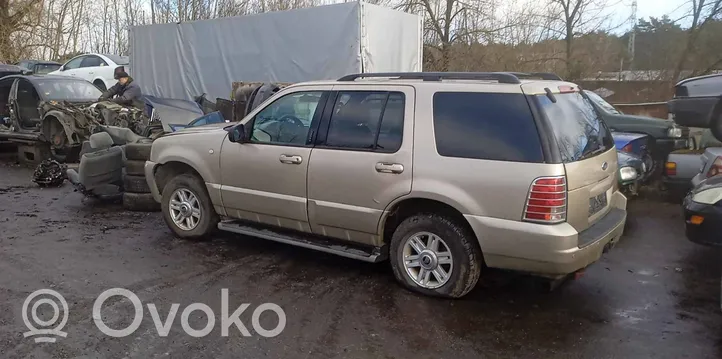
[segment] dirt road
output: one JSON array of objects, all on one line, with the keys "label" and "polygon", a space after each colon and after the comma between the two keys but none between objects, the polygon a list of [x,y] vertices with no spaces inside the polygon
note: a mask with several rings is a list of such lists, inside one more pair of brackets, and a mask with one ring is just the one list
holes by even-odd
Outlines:
[{"label": "dirt road", "polygon": [[[722,358],[722,314],[719,303],[721,252],[689,243],[684,237],[680,206],[657,201],[637,200],[630,202],[630,219],[624,240],[581,278],[550,293],[543,292],[538,281],[526,277],[494,271],[486,273],[484,283],[463,300],[451,301],[421,297],[403,290],[394,281],[387,264],[371,265],[261,240],[236,236],[221,236],[209,242],[195,243],[172,238],[159,213],[127,213],[118,206],[84,202],[68,183],[57,189],[40,189],[31,184],[29,169],[0,164],[0,352],[4,358],[155,358],[477,358],[481,357],[528,358]],[[24,300],[32,291],[46,287],[63,294],[69,305],[69,318],[63,330],[68,334],[54,343],[37,343],[21,334],[27,330],[21,315]],[[120,339],[107,336],[96,327],[92,315],[93,302],[102,291],[117,287],[128,289],[138,296],[145,307],[140,326],[132,335]],[[273,338],[264,338],[252,329],[252,310],[265,302],[277,303],[284,310],[287,320],[284,332]],[[215,325],[208,336],[197,338],[187,335],[181,324],[181,312],[193,302],[208,304],[215,316]],[[131,302],[115,297],[104,304],[102,321],[115,330],[127,327],[135,317]],[[231,313],[243,303],[251,305],[240,317],[252,336],[246,337],[233,325],[227,337],[222,336],[221,288],[229,288]],[[164,321],[174,302],[180,306],[167,338],[159,335],[147,305],[154,304]],[[209,322],[202,311],[193,311],[187,321],[193,329],[200,330]],[[277,316],[264,312],[259,323],[268,330],[276,327]],[[53,312],[48,304],[38,307],[40,320],[49,320]]]}]

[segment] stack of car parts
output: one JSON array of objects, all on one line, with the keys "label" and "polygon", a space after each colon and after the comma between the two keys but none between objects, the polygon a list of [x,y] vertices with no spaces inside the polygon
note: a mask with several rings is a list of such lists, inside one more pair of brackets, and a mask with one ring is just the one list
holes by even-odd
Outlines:
[{"label": "stack of car parts", "polygon": [[125,144],[125,173],[123,179],[124,188],[123,201],[123,205],[125,209],[133,211],[160,211],[160,206],[153,198],[149,187],[145,177],[144,170],[145,162],[150,158],[151,145],[150,141],[144,142]]}]

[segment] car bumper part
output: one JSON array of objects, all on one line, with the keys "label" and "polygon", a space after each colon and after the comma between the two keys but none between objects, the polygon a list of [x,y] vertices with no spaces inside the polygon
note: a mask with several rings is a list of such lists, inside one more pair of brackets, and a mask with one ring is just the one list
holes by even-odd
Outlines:
[{"label": "car bumper part", "polygon": [[155,171],[158,164],[154,162],[150,161],[146,161],[144,169],[145,177],[149,187],[152,195],[156,202],[160,203],[162,198],[162,197],[157,185],[155,175]]},{"label": "car bumper part", "polygon": [[[702,204],[692,201],[690,194],[685,199],[683,204],[686,227],[686,236],[691,241],[700,244],[716,246],[722,246],[722,206],[718,206]],[[692,218],[694,215],[703,219],[702,223],[694,224]]]},{"label": "car bumper part", "polygon": [[592,226],[580,233],[567,223],[547,225],[468,215],[465,216],[478,238],[487,266],[495,268],[507,269],[527,272],[542,276],[555,277],[572,273],[584,268],[598,260],[604,251],[615,245],[622,236],[626,219],[626,197],[619,192],[615,192],[610,202],[612,208],[608,214]]},{"label": "car bumper part", "polygon": [[673,178],[666,176],[662,176],[662,183],[666,186],[668,190],[679,192],[683,192],[685,193],[693,188],[692,183],[689,179],[679,178]]}]

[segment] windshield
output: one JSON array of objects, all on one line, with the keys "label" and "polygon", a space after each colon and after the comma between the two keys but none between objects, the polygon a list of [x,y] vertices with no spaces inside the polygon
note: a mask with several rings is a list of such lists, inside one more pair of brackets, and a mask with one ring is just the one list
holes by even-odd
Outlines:
[{"label": "windshield", "polygon": [[578,92],[573,93],[555,94],[556,103],[552,102],[547,95],[536,95],[537,100],[542,110],[548,118],[556,139],[563,162],[568,163],[585,159],[607,151],[615,145],[610,132],[588,99]]},{"label": "windshield", "polygon": [[109,54],[108,54],[103,55],[105,56],[118,65],[128,65],[129,63],[129,57],[127,56],[121,56]]},{"label": "windshield", "polygon": [[42,97],[46,100],[81,102],[93,102],[98,100],[102,93],[99,89],[89,82],[76,80],[67,80],[63,79],[59,80],[51,80],[45,79],[36,81],[36,86]]},{"label": "windshield", "polygon": [[35,73],[38,74],[47,74],[53,71],[59,70],[58,69],[62,66],[59,64],[39,64],[35,66]]},{"label": "windshield", "polygon": [[588,97],[605,111],[605,112],[613,114],[622,114],[621,112],[616,109],[610,104],[606,101],[600,96],[592,91],[584,90],[584,92]]}]

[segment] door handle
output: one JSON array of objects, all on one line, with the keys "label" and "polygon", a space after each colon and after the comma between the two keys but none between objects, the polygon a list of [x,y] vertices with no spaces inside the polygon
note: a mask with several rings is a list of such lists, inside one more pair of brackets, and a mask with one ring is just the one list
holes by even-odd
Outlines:
[{"label": "door handle", "polygon": [[402,164],[382,163],[377,163],[375,166],[376,171],[382,173],[390,173],[399,174],[403,172],[404,168]]},{"label": "door handle", "polygon": [[279,161],[286,164],[301,164],[302,162],[302,157],[297,155],[286,155],[284,154],[279,157]]}]

